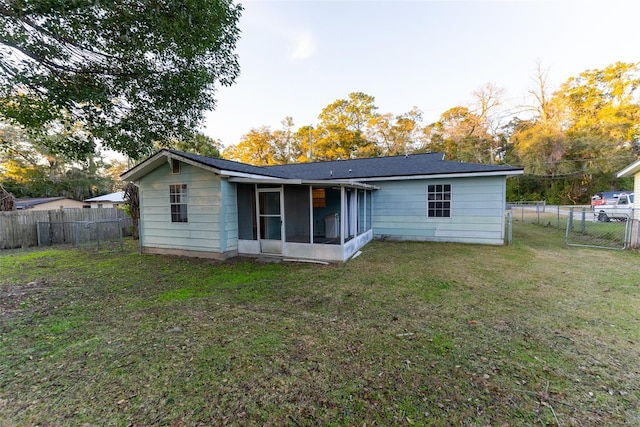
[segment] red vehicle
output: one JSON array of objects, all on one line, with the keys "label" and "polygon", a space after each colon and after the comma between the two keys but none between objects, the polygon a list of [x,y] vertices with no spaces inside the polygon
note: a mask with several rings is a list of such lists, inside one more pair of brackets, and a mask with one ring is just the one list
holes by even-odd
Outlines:
[{"label": "red vehicle", "polygon": [[599,192],[595,194],[595,195],[591,197],[591,207],[592,209],[597,206],[614,204],[620,195],[625,193],[625,191],[614,191],[610,192]]}]

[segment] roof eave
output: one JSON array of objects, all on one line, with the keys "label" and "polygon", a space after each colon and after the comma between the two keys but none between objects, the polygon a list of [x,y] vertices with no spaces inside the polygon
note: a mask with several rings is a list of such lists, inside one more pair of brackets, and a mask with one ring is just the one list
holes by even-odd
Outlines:
[{"label": "roof eave", "polygon": [[446,173],[414,175],[378,177],[374,177],[360,178],[359,181],[383,181],[406,180],[435,179],[442,178],[467,178],[472,176],[476,177],[497,176],[505,176],[505,177],[522,175],[525,172],[521,169],[517,170],[490,171],[484,172],[468,172]]},{"label": "roof eave", "polygon": [[196,161],[185,156],[163,149],[126,172],[120,176],[125,181],[137,181],[141,178],[162,165],[164,162],[168,162],[172,159],[178,159],[182,162],[222,176],[247,177],[252,177],[270,179],[277,179],[266,175],[260,175],[234,171],[222,169]]},{"label": "roof eave", "polygon": [[121,178],[125,181],[137,181],[166,162],[170,162],[174,158],[186,163],[214,173],[220,174],[221,170],[212,166],[201,163],[188,158],[176,153],[173,153],[165,149],[163,149],[155,154],[121,175]]},{"label": "roof eave", "polygon": [[340,179],[332,180],[316,180],[294,179],[290,179],[272,178],[268,179],[262,178],[236,177],[231,177],[228,181],[233,183],[254,184],[266,184],[289,185],[305,185],[328,186],[337,185],[348,186],[363,189],[370,189],[375,190],[380,188],[370,184],[366,184],[356,180],[344,180]]},{"label": "roof eave", "polygon": [[633,177],[636,173],[640,172],[640,160],[638,160],[630,165],[626,168],[616,174],[617,178],[629,177]]}]

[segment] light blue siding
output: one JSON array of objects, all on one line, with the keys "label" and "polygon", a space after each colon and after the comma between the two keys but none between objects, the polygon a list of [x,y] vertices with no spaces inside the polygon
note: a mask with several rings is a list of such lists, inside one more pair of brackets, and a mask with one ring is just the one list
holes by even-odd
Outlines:
[{"label": "light blue siding", "polygon": [[[504,244],[505,182],[505,176],[492,177],[461,178],[421,180],[387,181],[371,182],[380,188],[373,193],[373,228],[375,237],[404,240],[438,241],[493,244]],[[427,184],[451,184],[451,218],[427,218]]]},{"label": "light blue siding", "polygon": [[224,233],[224,245],[222,246],[224,251],[237,251],[238,247],[238,225],[237,204],[236,185],[230,183],[225,179],[221,179],[222,203],[223,208],[222,215],[224,225],[223,229]]},{"label": "light blue siding", "polygon": [[[185,251],[224,252],[225,244],[225,234],[221,226],[222,216],[221,177],[210,172],[181,162],[181,173],[172,175],[169,164],[162,165],[142,178],[139,183],[140,187],[141,209],[141,245],[145,248],[176,249]],[[169,189],[170,184],[186,184],[188,197],[187,201],[188,217],[188,223],[171,223]]]}]

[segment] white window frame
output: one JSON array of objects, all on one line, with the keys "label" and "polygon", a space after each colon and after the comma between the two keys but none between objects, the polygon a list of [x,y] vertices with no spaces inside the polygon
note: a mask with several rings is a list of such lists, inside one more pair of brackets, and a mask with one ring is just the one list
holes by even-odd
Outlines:
[{"label": "white window frame", "polygon": [[187,184],[170,184],[169,188],[170,218],[172,223],[188,223],[188,195]]}]

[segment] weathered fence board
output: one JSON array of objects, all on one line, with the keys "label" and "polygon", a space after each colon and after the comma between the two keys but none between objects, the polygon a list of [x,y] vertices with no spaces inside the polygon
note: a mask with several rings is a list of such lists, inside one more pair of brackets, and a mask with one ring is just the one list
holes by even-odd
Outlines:
[{"label": "weathered fence board", "polygon": [[82,208],[74,208],[70,209],[62,209],[43,211],[22,211],[0,212],[0,249],[6,249],[36,246],[38,245],[37,222],[54,222],[59,223],[77,221],[96,221],[115,220],[122,219],[123,235],[127,236],[130,235],[131,219],[124,211],[116,208],[84,209]]}]

